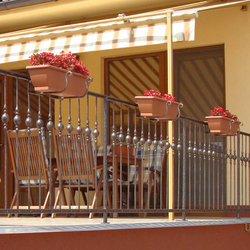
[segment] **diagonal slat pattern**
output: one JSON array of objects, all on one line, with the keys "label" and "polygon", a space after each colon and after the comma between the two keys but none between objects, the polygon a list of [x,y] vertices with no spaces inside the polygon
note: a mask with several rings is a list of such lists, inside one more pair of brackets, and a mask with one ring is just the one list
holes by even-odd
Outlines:
[{"label": "diagonal slat pattern", "polygon": [[150,89],[159,90],[159,60],[157,56],[150,56],[148,57],[137,58],[131,59],[126,59],[117,61],[113,61],[109,63],[109,87],[110,95],[124,100],[124,99],[135,103],[134,95],[142,95],[144,89]]},{"label": "diagonal slat pattern", "polygon": [[186,103],[181,113],[185,116],[193,117],[197,119],[203,120],[205,115],[208,115],[211,108],[218,106],[224,106],[224,78],[223,57],[218,57],[212,58],[190,60],[184,61],[180,64],[178,94],[179,92],[179,98],[181,102]]}]

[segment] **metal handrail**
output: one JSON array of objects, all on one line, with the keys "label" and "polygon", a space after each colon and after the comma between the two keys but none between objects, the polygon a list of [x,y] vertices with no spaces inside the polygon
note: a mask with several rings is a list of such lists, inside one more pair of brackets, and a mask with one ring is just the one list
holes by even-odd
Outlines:
[{"label": "metal handrail", "polygon": [[9,70],[0,69],[0,74],[5,75],[12,77],[18,78],[26,80],[30,80],[30,76],[29,75],[25,73],[21,73]]}]

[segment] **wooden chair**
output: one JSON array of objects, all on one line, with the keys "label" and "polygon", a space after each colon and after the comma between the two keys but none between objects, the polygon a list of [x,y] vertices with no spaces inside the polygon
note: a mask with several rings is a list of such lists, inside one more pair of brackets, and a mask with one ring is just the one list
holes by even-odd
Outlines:
[{"label": "wooden chair", "polygon": [[[39,129],[31,129],[30,136],[30,145],[29,142],[29,138],[27,130],[19,130],[17,138],[16,130],[11,130],[7,132],[7,137],[13,169],[15,180],[16,186],[15,184],[16,189],[11,204],[10,209],[16,209],[17,207],[20,209],[28,209],[27,205],[21,205],[17,204],[17,198],[21,199],[20,198],[19,191],[30,188],[30,195],[28,198],[30,201],[30,209],[37,209],[41,206],[34,205],[34,201],[32,193],[32,190],[41,188],[44,188],[46,196],[42,204],[41,209],[45,208],[47,205],[50,197],[48,167],[48,161],[46,155],[46,150],[44,142],[45,138],[42,128],[42,135],[39,135]],[[12,214],[9,214],[8,217],[12,217]],[[43,214],[40,215],[43,217]]]},{"label": "wooden chair", "polygon": [[[94,160],[94,148],[93,144],[92,133],[87,136],[84,131],[79,135],[77,133],[75,129],[71,132],[69,140],[68,131],[64,130],[60,133],[55,129],[53,134],[58,173],[59,188],[55,200],[54,209],[91,209],[96,208],[97,197],[103,186],[103,176],[102,165],[97,166]],[[86,205],[76,204],[74,196],[77,190],[81,190],[85,204]],[[94,194],[91,205],[86,196],[87,191],[93,191]],[[68,206],[67,203],[65,193],[65,188],[69,189],[70,198]],[[90,213],[89,217],[92,218],[94,214]],[[110,197],[108,194],[108,203],[110,203]],[[52,216],[53,218],[57,215],[53,212]]]},{"label": "wooden chair", "polygon": [[[159,197],[160,183],[162,180],[161,175],[164,175],[164,179],[165,178],[165,174],[164,170],[166,163],[166,153],[164,149],[162,150],[158,145],[156,148],[152,145],[148,148],[146,147],[143,158],[144,158],[143,163],[143,167],[144,171],[143,176],[143,180],[144,190],[148,191],[148,193],[145,202],[145,208],[148,209],[150,208],[150,197],[153,189],[155,188],[157,194]],[[143,215],[146,216],[146,213]]]}]

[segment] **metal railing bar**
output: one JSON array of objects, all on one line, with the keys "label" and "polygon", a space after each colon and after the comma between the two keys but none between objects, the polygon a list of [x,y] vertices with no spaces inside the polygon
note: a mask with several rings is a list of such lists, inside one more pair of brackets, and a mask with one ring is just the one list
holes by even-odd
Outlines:
[{"label": "metal railing bar", "polygon": [[30,80],[30,76],[28,74],[16,72],[9,70],[0,69],[0,74],[6,75],[11,77],[18,78],[26,80]]},{"label": "metal railing bar", "polygon": [[138,104],[136,103],[131,102],[124,100],[119,99],[115,97],[113,97],[106,95],[90,91],[88,91],[88,95],[99,97],[107,100],[108,101],[117,102],[133,106],[138,107]]},{"label": "metal railing bar", "polygon": [[206,121],[201,121],[197,119],[192,118],[180,115],[181,120],[182,119],[186,119],[188,121],[198,123],[207,125],[209,123]]}]

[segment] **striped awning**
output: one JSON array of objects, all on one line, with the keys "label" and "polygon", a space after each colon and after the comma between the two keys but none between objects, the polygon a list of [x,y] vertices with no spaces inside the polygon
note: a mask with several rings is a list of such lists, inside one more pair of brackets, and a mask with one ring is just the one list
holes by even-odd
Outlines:
[{"label": "striped awning", "polygon": [[[125,24],[122,26],[116,25],[97,30],[96,27],[91,27],[87,26],[69,29],[60,29],[49,32],[42,32],[33,34],[31,31],[29,34],[0,38],[0,63],[5,63],[23,60],[27,60],[33,53],[49,51],[49,52],[58,53],[63,50],[67,52],[77,53],[113,49],[126,48],[130,47],[160,44],[167,42],[167,23],[165,22],[145,23],[141,24],[133,23]],[[194,40],[195,19],[190,19],[188,20],[182,20],[174,21],[172,25],[173,35],[173,42]]]}]

